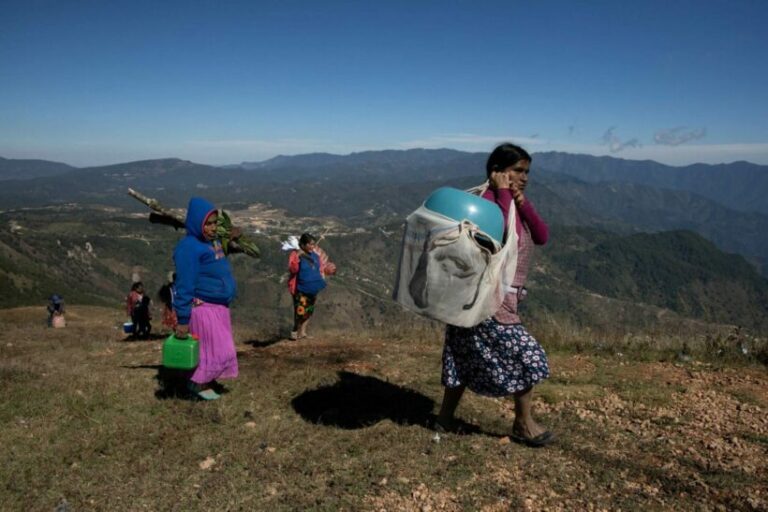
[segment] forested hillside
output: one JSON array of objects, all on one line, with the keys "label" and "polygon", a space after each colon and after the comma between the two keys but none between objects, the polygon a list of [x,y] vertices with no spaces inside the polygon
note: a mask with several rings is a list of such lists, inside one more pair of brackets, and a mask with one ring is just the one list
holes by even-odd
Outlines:
[{"label": "forested hillside", "polygon": [[[40,304],[51,292],[65,293],[69,302],[119,306],[137,267],[151,291],[160,287],[172,265],[171,250],[183,233],[146,222],[147,208],[126,195],[127,187],[134,187],[172,207],[183,208],[190,195],[202,195],[230,210],[237,222],[258,239],[263,251],[260,261],[236,255],[233,260],[241,291],[236,306],[266,325],[282,326],[289,303],[285,287],[285,255],[279,251],[280,239],[306,231],[328,234],[322,242],[341,269],[322,300],[334,325],[346,328],[376,327],[411,318],[390,300],[404,217],[442,184],[465,188],[480,183],[484,177],[482,155],[448,150],[375,151],[350,155],[304,155],[227,168],[216,168],[176,159],[156,160],[72,170],[62,175],[7,182],[0,192],[0,225],[6,234],[0,241],[0,307]],[[766,330],[767,281],[755,270],[766,262],[768,216],[737,211],[689,192],[629,183],[589,183],[563,173],[542,169],[535,157],[528,196],[553,229],[550,244],[541,250],[531,280],[531,315],[548,316],[587,325],[621,323],[629,327],[653,324],[661,318],[687,318]]]}]

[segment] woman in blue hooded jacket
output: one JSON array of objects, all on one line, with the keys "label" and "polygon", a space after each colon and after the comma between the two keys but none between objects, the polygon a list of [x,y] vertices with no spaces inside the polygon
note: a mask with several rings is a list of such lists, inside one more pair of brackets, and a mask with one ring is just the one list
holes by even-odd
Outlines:
[{"label": "woman in blue hooded jacket", "polygon": [[190,333],[199,339],[200,347],[199,364],[190,377],[190,387],[201,399],[212,400],[220,397],[210,386],[215,379],[231,379],[238,376],[238,366],[232,331],[229,305],[235,296],[236,288],[230,265],[225,255],[220,241],[216,235],[217,211],[211,203],[202,198],[192,198],[189,202],[185,224],[187,235],[176,246],[173,256],[176,269],[175,291],[173,306],[179,322],[175,330],[177,338],[186,338]]}]

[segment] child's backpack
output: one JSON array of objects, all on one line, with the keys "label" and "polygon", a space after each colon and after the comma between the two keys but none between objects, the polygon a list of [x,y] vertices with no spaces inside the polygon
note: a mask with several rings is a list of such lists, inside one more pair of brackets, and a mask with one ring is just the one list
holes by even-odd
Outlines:
[{"label": "child's backpack", "polygon": [[[337,269],[336,265],[330,261],[326,252],[321,247],[316,246],[314,251],[318,256],[320,260],[320,269],[323,279],[327,281],[328,277],[333,275],[336,273]],[[298,274],[289,273],[287,283],[288,288],[291,295],[296,295],[297,287]],[[292,263],[297,266],[300,265],[300,253],[299,249],[290,249],[289,258],[289,269],[292,265]],[[291,245],[286,245],[290,242],[284,242],[284,251],[286,247],[291,248]],[[291,237],[295,239],[297,237]]]},{"label": "child's backpack", "polygon": [[[435,212],[422,205],[407,217],[393,299],[418,314],[456,326],[470,327],[478,324],[495,313],[502,304],[505,294],[512,282],[517,265],[518,243],[515,227],[516,208],[510,208],[507,224],[509,228],[506,243],[502,245],[480,229],[477,225],[467,220],[458,221]],[[480,196],[488,186],[483,185],[466,191]]]}]

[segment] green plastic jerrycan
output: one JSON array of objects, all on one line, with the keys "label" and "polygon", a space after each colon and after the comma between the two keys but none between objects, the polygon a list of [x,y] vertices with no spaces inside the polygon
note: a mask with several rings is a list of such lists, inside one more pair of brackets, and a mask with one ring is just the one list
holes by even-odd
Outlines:
[{"label": "green plastic jerrycan", "polygon": [[196,368],[199,361],[199,342],[192,335],[185,339],[180,339],[176,338],[175,334],[171,334],[163,343],[162,352],[162,363],[165,367],[174,369],[189,370]]}]

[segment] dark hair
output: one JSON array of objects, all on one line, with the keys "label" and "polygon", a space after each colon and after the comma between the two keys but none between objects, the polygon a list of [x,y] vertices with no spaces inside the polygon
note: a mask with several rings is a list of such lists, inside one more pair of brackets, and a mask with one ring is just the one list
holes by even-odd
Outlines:
[{"label": "dark hair", "polygon": [[524,149],[516,145],[509,143],[503,143],[494,149],[489,156],[486,166],[487,177],[490,178],[492,171],[500,171],[514,165],[521,160],[531,163],[532,159],[529,153]]},{"label": "dark hair", "polygon": [[309,233],[303,233],[300,238],[299,241],[299,245],[302,246],[312,242],[316,242],[316,238],[312,235]]},{"label": "dark hair", "polygon": [[135,291],[138,290],[139,287],[143,287],[143,283],[140,281],[133,283],[131,287],[131,291]]}]

